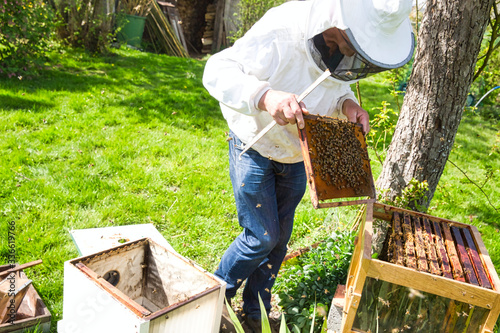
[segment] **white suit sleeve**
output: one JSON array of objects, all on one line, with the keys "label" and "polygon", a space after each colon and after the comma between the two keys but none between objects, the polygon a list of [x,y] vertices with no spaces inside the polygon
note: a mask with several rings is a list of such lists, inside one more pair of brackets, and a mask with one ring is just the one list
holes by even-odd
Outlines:
[{"label": "white suit sleeve", "polygon": [[260,97],[271,88],[268,79],[278,67],[280,55],[285,50],[277,46],[276,34],[266,29],[261,29],[262,23],[251,29],[247,34],[236,42],[233,46],[218,53],[209,58],[206,64],[203,77],[203,83],[208,92],[221,103],[238,112],[248,115],[254,115],[261,112],[257,107]]},{"label": "white suit sleeve", "polygon": [[344,89],[343,95],[338,99],[336,108],[336,112],[340,113],[338,114],[343,114],[342,112],[342,108],[345,101],[349,99],[350,99],[359,104],[359,103],[357,99],[351,89],[348,85],[345,85],[343,91]]}]

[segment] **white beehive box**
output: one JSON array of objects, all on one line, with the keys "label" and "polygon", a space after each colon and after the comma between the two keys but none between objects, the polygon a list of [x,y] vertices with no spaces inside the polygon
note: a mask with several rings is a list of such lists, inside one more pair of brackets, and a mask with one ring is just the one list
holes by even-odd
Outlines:
[{"label": "white beehive box", "polygon": [[118,246],[126,242],[138,240],[144,238],[149,238],[151,239],[171,252],[177,253],[156,228],[150,223],[146,224],[143,224],[116,226],[82,229],[70,230],[69,233],[75,244],[78,252],[80,256],[84,256]]},{"label": "white beehive box", "polygon": [[64,270],[64,290],[63,319],[58,324],[58,333],[109,332],[131,333],[160,332],[219,332],[220,321],[225,291],[225,283],[188,260],[158,244],[149,238],[144,238],[97,253],[67,261]]}]

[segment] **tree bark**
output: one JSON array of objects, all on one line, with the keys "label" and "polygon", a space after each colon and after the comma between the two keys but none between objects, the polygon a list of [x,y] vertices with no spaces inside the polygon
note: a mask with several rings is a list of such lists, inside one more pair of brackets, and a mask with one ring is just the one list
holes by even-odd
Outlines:
[{"label": "tree bark", "polygon": [[427,210],[452,149],[474,74],[474,70],[482,39],[494,0],[428,0],[418,37],[415,59],[406,94],[397,125],[380,176],[377,181],[377,188],[389,190],[383,194],[391,200],[398,196],[412,179],[428,182],[429,188],[426,198],[422,198],[412,208],[422,207]]}]

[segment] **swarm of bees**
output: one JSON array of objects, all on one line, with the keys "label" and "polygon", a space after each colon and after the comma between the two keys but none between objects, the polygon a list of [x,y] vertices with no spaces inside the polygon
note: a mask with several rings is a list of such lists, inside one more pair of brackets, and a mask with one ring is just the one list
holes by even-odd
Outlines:
[{"label": "swarm of bees", "polygon": [[309,132],[311,136],[311,145],[315,148],[314,151],[310,151],[310,155],[314,173],[318,176],[325,182],[327,186],[333,186],[339,190],[347,188],[353,188],[356,194],[359,194],[360,186],[368,183],[368,174],[363,167],[365,159],[369,161],[368,153],[361,145],[355,134],[355,124],[346,120],[335,119],[327,121],[319,121],[312,125]]}]

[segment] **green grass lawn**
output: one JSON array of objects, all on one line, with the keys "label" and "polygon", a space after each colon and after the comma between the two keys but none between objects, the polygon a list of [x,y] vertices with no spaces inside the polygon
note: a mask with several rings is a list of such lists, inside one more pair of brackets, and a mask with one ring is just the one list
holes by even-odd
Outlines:
[{"label": "green grass lawn", "polygon": [[[0,79],[0,264],[7,264],[9,251],[8,232],[9,224],[15,224],[16,260],[21,263],[43,258],[43,264],[26,270],[52,314],[54,331],[58,320],[62,319],[63,263],[79,255],[69,234],[69,230],[146,223],[153,223],[176,250],[209,271],[213,271],[225,249],[239,232],[233,195],[228,173],[226,133],[228,129],[215,100],[209,96],[201,84],[204,61],[163,56],[119,48],[107,57],[91,57],[79,51],[68,50],[52,55],[46,71],[38,78]],[[478,226],[496,267],[500,268],[500,249],[496,241],[499,228],[500,212],[492,207],[481,190],[469,181],[477,183],[488,196],[493,206],[500,210],[500,163],[499,159],[500,127],[498,121],[484,121],[478,116],[467,114],[463,121],[450,159],[467,174],[468,178],[449,162],[431,205],[430,214]],[[307,193],[298,208],[295,228],[290,245],[293,249],[309,245],[325,236],[329,231],[349,224],[357,210],[353,208],[314,210]],[[383,100],[389,101],[396,108],[388,83],[379,77],[361,83],[363,106],[373,114]],[[375,178],[382,167],[372,158]]]}]

